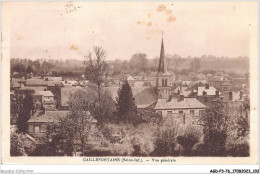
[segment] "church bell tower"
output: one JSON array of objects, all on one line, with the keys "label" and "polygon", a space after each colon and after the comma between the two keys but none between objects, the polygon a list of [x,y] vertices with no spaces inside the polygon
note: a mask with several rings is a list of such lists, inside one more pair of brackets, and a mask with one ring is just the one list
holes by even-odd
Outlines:
[{"label": "church bell tower", "polygon": [[171,95],[170,93],[171,87],[170,87],[172,80],[172,76],[167,70],[167,63],[166,61],[164,49],[163,36],[162,37],[161,48],[160,55],[158,71],[156,78],[156,87],[159,99],[169,99],[170,95]]}]

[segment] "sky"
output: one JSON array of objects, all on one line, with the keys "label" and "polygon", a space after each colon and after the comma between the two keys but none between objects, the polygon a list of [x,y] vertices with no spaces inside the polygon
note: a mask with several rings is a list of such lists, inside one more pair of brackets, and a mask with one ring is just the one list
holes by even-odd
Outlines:
[{"label": "sky", "polygon": [[34,59],[38,58],[67,59],[82,59],[92,50],[93,46],[102,46],[106,51],[108,60],[120,59],[125,60],[129,60],[134,53],[146,53],[148,58],[153,58],[159,55],[162,36],[163,31],[165,54],[177,54],[183,57],[208,55],[233,57],[240,56],[249,56],[249,49],[250,27],[256,23],[251,22],[257,20],[257,3],[253,2],[7,2],[2,5],[4,11],[9,14],[11,36],[10,41],[10,52],[12,58],[27,58]]}]

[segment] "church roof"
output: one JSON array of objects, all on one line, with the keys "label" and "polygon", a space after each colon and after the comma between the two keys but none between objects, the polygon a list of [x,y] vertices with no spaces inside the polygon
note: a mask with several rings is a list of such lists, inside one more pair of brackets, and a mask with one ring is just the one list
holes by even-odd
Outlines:
[{"label": "church roof", "polygon": [[167,65],[165,55],[164,49],[163,38],[162,39],[161,47],[160,56],[158,71],[158,74],[167,74]]},{"label": "church roof", "polygon": [[[132,89],[133,96],[135,99],[135,103],[137,106],[137,108],[145,108],[149,106],[155,102],[157,101],[157,96],[154,91],[152,87],[146,86],[142,87],[138,86],[139,87],[134,87],[130,88]],[[105,87],[105,89],[109,91],[113,100],[116,102],[118,96],[117,92],[118,94],[119,87]]]}]

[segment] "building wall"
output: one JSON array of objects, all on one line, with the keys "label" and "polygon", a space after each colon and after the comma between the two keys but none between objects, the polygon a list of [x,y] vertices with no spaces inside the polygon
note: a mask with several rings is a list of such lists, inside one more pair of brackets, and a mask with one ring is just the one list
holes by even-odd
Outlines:
[{"label": "building wall", "polygon": [[47,123],[28,123],[28,134],[34,137],[38,137],[44,135],[46,133],[48,125]]},{"label": "building wall", "polygon": [[202,108],[195,108],[183,109],[179,108],[181,109],[170,109],[156,110],[157,113],[162,115],[162,117],[165,117],[170,114],[181,114],[179,113],[188,114],[193,114],[193,112],[195,117],[201,116],[200,115],[202,111],[203,113],[204,109]]}]

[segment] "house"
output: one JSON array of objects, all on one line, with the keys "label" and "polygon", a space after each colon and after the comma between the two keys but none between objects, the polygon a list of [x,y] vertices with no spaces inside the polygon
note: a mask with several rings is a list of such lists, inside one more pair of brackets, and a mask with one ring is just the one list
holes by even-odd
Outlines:
[{"label": "house", "polygon": [[230,81],[226,81],[222,83],[221,85],[221,89],[222,93],[224,91],[229,91],[233,89],[234,89],[234,84]]},{"label": "house", "polygon": [[50,91],[37,91],[36,93],[35,91],[34,98],[36,100],[37,100],[42,103],[42,107],[45,109],[49,110],[53,110],[57,108],[56,107],[53,93]]},{"label": "house", "polygon": [[245,95],[243,90],[235,90],[231,91],[225,91],[222,96],[222,101],[223,101],[225,105],[226,113],[227,113],[231,116],[235,116],[242,115],[242,108],[244,100],[244,99],[249,96],[246,93]]},{"label": "house", "polygon": [[216,89],[221,90],[221,84],[227,81],[229,81],[226,77],[222,76],[215,76],[211,78],[208,80],[208,85],[211,86],[215,87]]},{"label": "house", "polygon": [[243,89],[241,88],[249,87],[250,81],[250,79],[246,78],[234,78],[233,77],[232,82],[236,88],[238,88]]},{"label": "house", "polygon": [[216,99],[217,97],[218,99],[221,94],[221,92],[214,87],[212,86],[207,85],[205,86],[199,86],[198,89],[196,98],[201,102],[206,105],[210,103],[211,101]]},{"label": "house", "polygon": [[[66,117],[69,113],[69,111],[38,111],[34,113],[34,115],[27,121],[28,127],[28,134],[34,137],[39,137],[45,134],[47,130],[48,126],[54,123],[59,123],[61,119]],[[91,124],[91,125],[95,125],[97,122],[90,114],[88,111],[86,111],[88,116],[88,122],[92,123]]]},{"label": "house", "polygon": [[52,92],[54,96],[54,100],[57,102],[55,103],[58,109],[60,107],[61,97],[61,88],[64,87],[63,83],[61,82],[52,81],[48,81],[48,83],[47,90]]},{"label": "house", "polygon": [[177,118],[179,117],[183,118],[184,114],[186,116],[190,115],[189,116],[197,120],[201,117],[206,107],[205,105],[200,102],[195,98],[184,98],[184,96],[180,96],[179,98],[172,98],[171,100],[165,99],[158,99],[158,100],[154,108],[158,114],[162,116],[163,117],[169,116],[173,116]]},{"label": "house", "polygon": [[134,86],[135,80],[132,76],[128,74],[128,75],[123,76],[122,80],[125,81],[127,81],[128,82],[130,86]]}]

